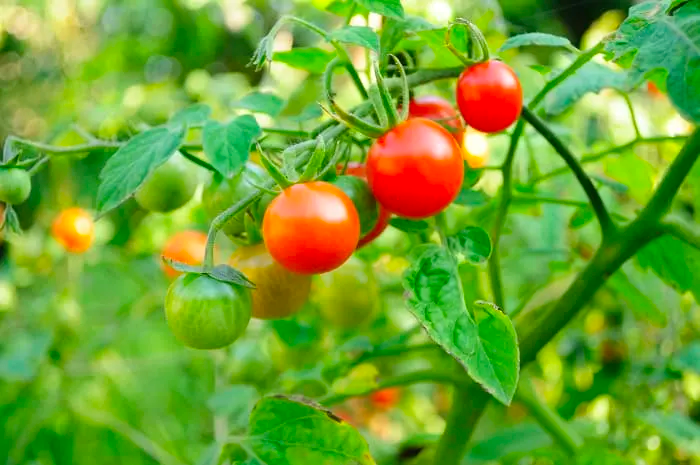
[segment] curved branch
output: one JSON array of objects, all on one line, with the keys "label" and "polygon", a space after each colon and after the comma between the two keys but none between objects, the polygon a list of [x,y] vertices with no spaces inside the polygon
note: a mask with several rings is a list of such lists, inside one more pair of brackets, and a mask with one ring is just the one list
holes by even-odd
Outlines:
[{"label": "curved branch", "polygon": [[661,231],[665,234],[672,236],[695,248],[695,249],[700,250],[700,230],[699,230],[691,225],[684,222],[677,218],[670,218],[661,223]]}]

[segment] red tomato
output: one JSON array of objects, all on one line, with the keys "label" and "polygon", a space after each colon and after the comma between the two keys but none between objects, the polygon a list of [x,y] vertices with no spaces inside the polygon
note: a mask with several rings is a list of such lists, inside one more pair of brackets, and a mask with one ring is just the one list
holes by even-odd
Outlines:
[{"label": "red tomato", "polygon": [[[201,265],[204,259],[207,237],[207,235],[198,231],[183,231],[174,235],[169,239],[164,248],[161,255],[167,258],[190,265]],[[169,278],[175,278],[182,273],[161,262],[162,269]]]},{"label": "red tomato", "polygon": [[388,410],[392,408],[399,401],[401,394],[400,389],[396,387],[382,389],[371,394],[370,395],[370,401],[374,407],[380,410]]},{"label": "red tomato", "polygon": [[83,209],[77,207],[73,207],[62,211],[56,218],[52,225],[52,236],[69,252],[78,254],[87,251],[91,246],[94,241],[94,223],[91,215]]},{"label": "red tomato", "polygon": [[523,95],[521,85],[517,76],[509,66],[500,61],[490,60],[470,67],[464,70],[457,81],[457,103],[466,124],[482,132],[491,133],[505,130],[517,120],[521,114],[523,102]]},{"label": "red tomato", "polygon": [[[369,243],[381,235],[388,226],[392,214],[385,208],[380,205],[379,210],[379,215],[375,227],[358,241],[358,249]],[[366,167],[364,164],[357,162],[349,162],[346,169],[346,174],[367,180]]]},{"label": "red tomato", "polygon": [[650,81],[647,84],[647,89],[650,95],[656,98],[664,96],[663,95],[663,94],[656,84],[654,82]]},{"label": "red tomato", "polygon": [[293,185],[287,188],[270,203],[263,218],[263,238],[268,251],[275,260],[290,271],[305,274],[311,274],[328,272],[340,266],[351,256],[358,244],[360,232],[359,216],[350,198],[340,188],[325,182],[317,181]]},{"label": "red tomato", "polygon": [[410,101],[409,108],[409,118],[421,117],[434,120],[448,129],[459,143],[461,139],[464,129],[464,125],[457,112],[450,102],[438,96],[423,96],[421,97],[416,97]]},{"label": "red tomato", "polygon": [[369,151],[366,165],[368,182],[378,202],[392,213],[408,218],[417,219],[433,216],[443,210],[457,197],[462,185],[464,174],[464,166],[461,149],[450,133],[436,122],[423,118],[413,118],[399,124],[374,142]]}]

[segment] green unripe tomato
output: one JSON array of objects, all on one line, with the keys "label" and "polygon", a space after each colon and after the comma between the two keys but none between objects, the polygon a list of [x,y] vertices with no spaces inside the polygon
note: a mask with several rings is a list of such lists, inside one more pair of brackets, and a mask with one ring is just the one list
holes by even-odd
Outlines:
[{"label": "green unripe tomato", "polygon": [[135,193],[136,202],[143,208],[149,211],[165,213],[178,209],[187,203],[193,196],[198,184],[198,175],[196,167],[190,163],[179,153],[175,153],[170,159],[156,169],[147,179]]},{"label": "green unripe tomato", "polygon": [[[202,201],[205,212],[212,219],[233,205],[238,201],[258,190],[253,184],[261,184],[266,172],[260,167],[252,163],[247,163],[245,167],[233,177],[227,179],[218,174],[213,175],[211,182],[203,190]],[[245,232],[245,210],[236,215],[224,225],[223,230],[229,237],[236,237]]]},{"label": "green unripe tomato", "polygon": [[352,201],[359,215],[360,221],[360,235],[363,236],[372,231],[376,224],[379,216],[379,206],[369,187],[368,182],[358,176],[348,176],[342,175],[332,182],[332,183],[341,189]]},{"label": "green unripe tomato", "polygon": [[180,276],[169,287],[165,301],[165,312],[168,325],[176,337],[187,346],[196,349],[217,349],[230,345],[244,333],[251,317],[251,297],[249,289],[216,280],[206,275],[188,273]]},{"label": "green unripe tomato", "polygon": [[20,204],[27,200],[31,192],[31,177],[28,172],[20,168],[10,168],[8,169],[0,168],[0,202],[4,202],[13,205]]},{"label": "green unripe tomato", "polygon": [[330,272],[316,276],[312,286],[312,301],[318,305],[320,313],[324,320],[342,329],[352,329],[367,323],[373,319],[380,305],[379,287],[371,268],[363,261],[354,256],[340,267]]}]

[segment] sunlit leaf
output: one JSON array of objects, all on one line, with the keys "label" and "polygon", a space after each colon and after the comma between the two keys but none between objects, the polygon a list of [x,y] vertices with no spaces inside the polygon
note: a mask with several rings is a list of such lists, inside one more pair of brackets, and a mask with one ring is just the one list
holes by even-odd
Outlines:
[{"label": "sunlit leaf", "polygon": [[511,37],[499,48],[499,52],[501,52],[515,48],[527,46],[535,46],[562,47],[571,50],[575,50],[568,38],[545,33],[533,32],[518,35]]},{"label": "sunlit leaf", "polygon": [[319,406],[302,400],[276,396],[264,398],[257,403],[250,417],[248,441],[258,458],[268,464],[283,465],[308,465],[313,464],[336,465],[375,465],[366,442],[356,430],[329,411]]},{"label": "sunlit leaf", "polygon": [[253,116],[244,115],[234,119],[228,123],[222,123],[215,121],[210,121],[204,126],[203,135],[203,148],[213,167],[221,174],[226,177],[232,176],[248,161],[251,144],[260,136],[261,130]]},{"label": "sunlit leaf", "polygon": [[334,58],[334,53],[318,48],[309,47],[307,48],[295,48],[291,50],[282,52],[275,52],[272,59],[274,61],[286,64],[291,67],[307,71],[314,74],[322,74],[325,70],[328,64]]},{"label": "sunlit leaf", "polygon": [[649,268],[667,284],[680,292],[690,291],[695,297],[696,301],[700,301],[700,251],[686,244],[677,238],[666,235],[653,241],[638,252],[637,258],[640,265],[644,268]]},{"label": "sunlit leaf", "polygon": [[284,105],[284,100],[276,95],[271,93],[263,92],[252,92],[234,104],[235,107],[249,110],[254,112],[267,114],[274,117],[279,115]]},{"label": "sunlit leaf", "polygon": [[331,39],[348,44],[357,45],[378,52],[379,50],[379,38],[375,32],[371,28],[364,26],[346,26],[335,30],[330,34]]},{"label": "sunlit leaf", "polygon": [[170,119],[169,123],[174,124],[183,124],[189,126],[200,125],[206,122],[209,118],[211,114],[211,108],[205,104],[196,104],[185,108],[175,113]]},{"label": "sunlit leaf", "polygon": [[390,18],[402,18],[404,15],[404,11],[400,0],[354,0],[360,5],[364,7],[371,12],[374,12]]},{"label": "sunlit leaf", "polygon": [[424,247],[404,275],[404,287],[407,292],[411,311],[432,339],[464,366],[469,375],[502,403],[509,404],[515,391],[519,374],[519,352],[515,330],[507,316],[490,305],[479,304],[470,312],[465,304],[455,260],[446,250],[434,245]]},{"label": "sunlit leaf", "polygon": [[100,183],[97,194],[97,206],[99,214],[103,214],[115,208],[128,199],[135,192],[154,170],[167,161],[175,152],[183,140],[185,133],[184,126],[178,124],[149,129],[137,135],[131,139],[109,158],[100,174]]}]

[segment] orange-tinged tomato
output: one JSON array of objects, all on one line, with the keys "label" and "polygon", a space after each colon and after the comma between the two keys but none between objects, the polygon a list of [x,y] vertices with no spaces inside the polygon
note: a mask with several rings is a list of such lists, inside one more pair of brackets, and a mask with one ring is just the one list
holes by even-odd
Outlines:
[{"label": "orange-tinged tomato", "polygon": [[379,203],[394,214],[411,219],[420,219],[432,216],[444,210],[459,194],[464,176],[464,166],[462,150],[450,133],[436,122],[423,118],[413,118],[400,123],[375,141],[368,152],[367,165],[367,176],[370,187]]},{"label": "orange-tinged tomato", "polygon": [[380,410],[388,410],[395,406],[400,399],[401,395],[401,390],[397,387],[390,387],[373,392],[369,397],[371,402],[374,407]]},{"label": "orange-tinged tomato", "polygon": [[470,168],[477,169],[484,167],[487,163],[489,158],[489,150],[488,139],[486,135],[472,128],[467,128],[463,135],[462,145],[464,158]]},{"label": "orange-tinged tomato", "polygon": [[433,120],[444,126],[455,138],[459,142],[462,138],[462,134],[464,130],[464,125],[458,113],[449,101],[437,96],[423,96],[416,97],[410,101],[409,108],[409,118],[421,117]]},{"label": "orange-tinged tomato", "polygon": [[94,242],[95,233],[94,228],[94,223],[91,215],[86,211],[78,207],[74,207],[62,211],[54,221],[52,225],[52,235],[68,252],[75,253],[82,253],[88,250]]},{"label": "orange-tinged tomato", "polygon": [[[177,233],[172,236],[165,245],[162,251],[162,256],[180,262],[190,265],[201,265],[204,259],[207,239],[207,235],[199,231],[188,230]],[[182,273],[161,262],[161,266],[166,275],[171,278],[176,277]]]},{"label": "orange-tinged tomato", "polygon": [[266,248],[275,260],[290,271],[305,274],[323,273],[339,267],[351,256],[358,244],[360,233],[360,225],[359,216],[351,199],[339,188],[326,182],[318,181],[293,185],[287,188],[272,200],[265,213],[263,220],[263,238]]}]

